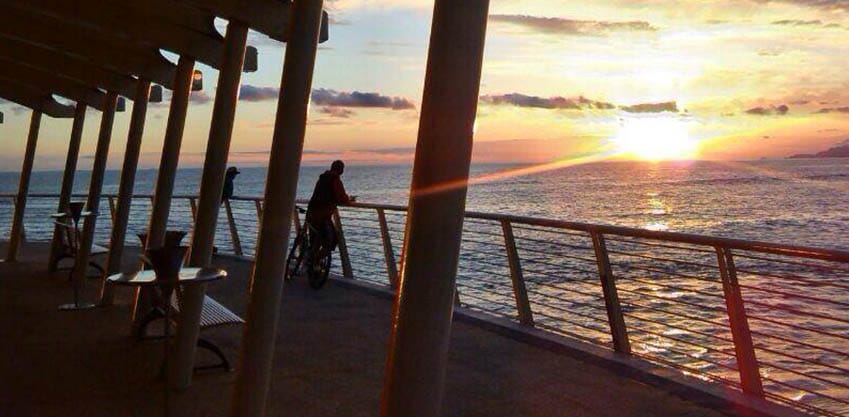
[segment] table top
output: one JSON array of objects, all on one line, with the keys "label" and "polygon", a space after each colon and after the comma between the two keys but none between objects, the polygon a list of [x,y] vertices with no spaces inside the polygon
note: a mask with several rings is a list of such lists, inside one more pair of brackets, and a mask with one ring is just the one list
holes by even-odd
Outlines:
[{"label": "table top", "polygon": [[[215,268],[182,268],[179,273],[179,284],[202,283],[222,279],[227,276],[227,271]],[[131,273],[121,273],[112,275],[107,278],[109,282],[117,285],[138,286],[144,286],[155,285],[155,272],[152,270],[144,270]]]}]

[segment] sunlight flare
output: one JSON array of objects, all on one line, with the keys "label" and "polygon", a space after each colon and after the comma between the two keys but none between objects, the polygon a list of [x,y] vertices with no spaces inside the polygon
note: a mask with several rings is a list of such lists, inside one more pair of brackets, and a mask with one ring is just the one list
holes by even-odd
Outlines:
[{"label": "sunlight flare", "polygon": [[689,130],[689,123],[679,117],[631,117],[624,120],[617,134],[612,138],[612,142],[623,156],[655,161],[663,160],[688,159],[695,157],[697,152],[697,142],[690,137]]}]

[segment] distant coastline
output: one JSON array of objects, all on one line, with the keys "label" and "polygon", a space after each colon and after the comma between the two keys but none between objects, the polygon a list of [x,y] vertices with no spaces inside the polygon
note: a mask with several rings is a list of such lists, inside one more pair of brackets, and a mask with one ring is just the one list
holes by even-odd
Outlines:
[{"label": "distant coastline", "polygon": [[844,142],[844,143],[838,145],[821,152],[813,154],[797,154],[787,157],[790,159],[799,159],[822,158],[849,158],[849,143]]}]

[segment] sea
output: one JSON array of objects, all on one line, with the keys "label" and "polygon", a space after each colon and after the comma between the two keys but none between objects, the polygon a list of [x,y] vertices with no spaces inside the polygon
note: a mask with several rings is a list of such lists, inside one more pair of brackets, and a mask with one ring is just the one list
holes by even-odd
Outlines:
[{"label": "sea", "polygon": [[[578,165],[523,175],[525,165],[477,164],[472,167],[472,178],[467,197],[467,210],[691,233],[838,249],[849,249],[849,159],[789,159],[741,162],[612,162]],[[403,205],[407,203],[412,166],[365,166],[349,165],[343,178],[348,193],[359,197],[359,201]],[[241,173],[235,181],[235,195],[248,197],[263,196],[266,171],[263,167],[239,167]],[[58,194],[62,174],[56,170],[33,173],[30,188],[32,194]],[[189,168],[178,170],[175,194],[197,194],[201,168]],[[325,167],[306,166],[300,171],[298,198],[308,198],[315,181]],[[157,171],[152,168],[138,171],[135,190],[139,194],[153,194]],[[16,193],[18,173],[0,171],[0,195]],[[107,171],[103,188],[103,194],[117,193],[120,171]],[[75,181],[75,193],[86,193],[90,173],[78,172]],[[0,216],[0,225],[8,222],[8,212]],[[28,216],[34,223],[39,219]]]},{"label": "sea", "polygon": [[[849,159],[791,159],[735,162],[611,162],[571,165],[473,164],[466,205],[468,211],[611,225],[778,243],[835,250],[849,250]],[[849,316],[849,264],[737,250],[733,255],[766,396],[819,415],[849,415]],[[617,236],[605,236],[633,355],[677,369],[689,377],[739,386],[738,364],[714,247],[686,245]],[[611,340],[592,239],[585,233],[518,222],[512,225],[535,327],[610,348]],[[519,320],[501,223],[467,218],[456,282],[461,306],[503,318]],[[387,286],[389,275],[376,211],[347,208],[341,217],[354,277]],[[360,166],[350,163],[343,177],[346,189],[361,202],[406,205],[412,166]],[[240,246],[245,257],[254,254],[258,215],[255,200],[231,201]],[[25,226],[28,240],[48,240],[53,229],[47,217],[55,210],[56,198],[32,197],[28,202]],[[243,197],[262,197],[266,175],[265,168],[243,167],[235,182],[235,195]],[[13,193],[17,190],[17,173],[0,173],[0,240],[8,236]],[[137,197],[133,202],[127,240],[132,243],[147,226],[151,200]],[[30,195],[57,194],[62,172],[33,172]],[[168,228],[191,230],[192,206],[187,198],[174,198]],[[201,169],[179,169],[174,195],[197,195]],[[385,212],[396,262],[403,239],[404,211]],[[299,175],[298,197],[306,200],[324,167],[304,166]],[[234,253],[236,240],[222,216],[216,234],[216,246],[221,253]],[[152,194],[157,170],[139,170],[135,188],[136,194]],[[109,216],[99,218],[96,239],[102,245],[109,241]],[[116,194],[120,172],[108,171],[102,193]],[[88,186],[89,172],[78,172],[74,190],[82,195]],[[333,269],[342,274],[337,256]],[[100,212],[108,214],[105,201]]]}]

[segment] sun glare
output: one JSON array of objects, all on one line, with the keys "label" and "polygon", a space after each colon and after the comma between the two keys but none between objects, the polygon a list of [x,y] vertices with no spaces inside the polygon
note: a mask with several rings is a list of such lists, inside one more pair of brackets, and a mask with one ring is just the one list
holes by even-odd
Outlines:
[{"label": "sun glare", "polygon": [[690,136],[688,122],[676,117],[636,117],[625,119],[617,135],[612,139],[618,152],[624,156],[655,161],[663,160],[688,159],[696,156],[697,144]]}]

